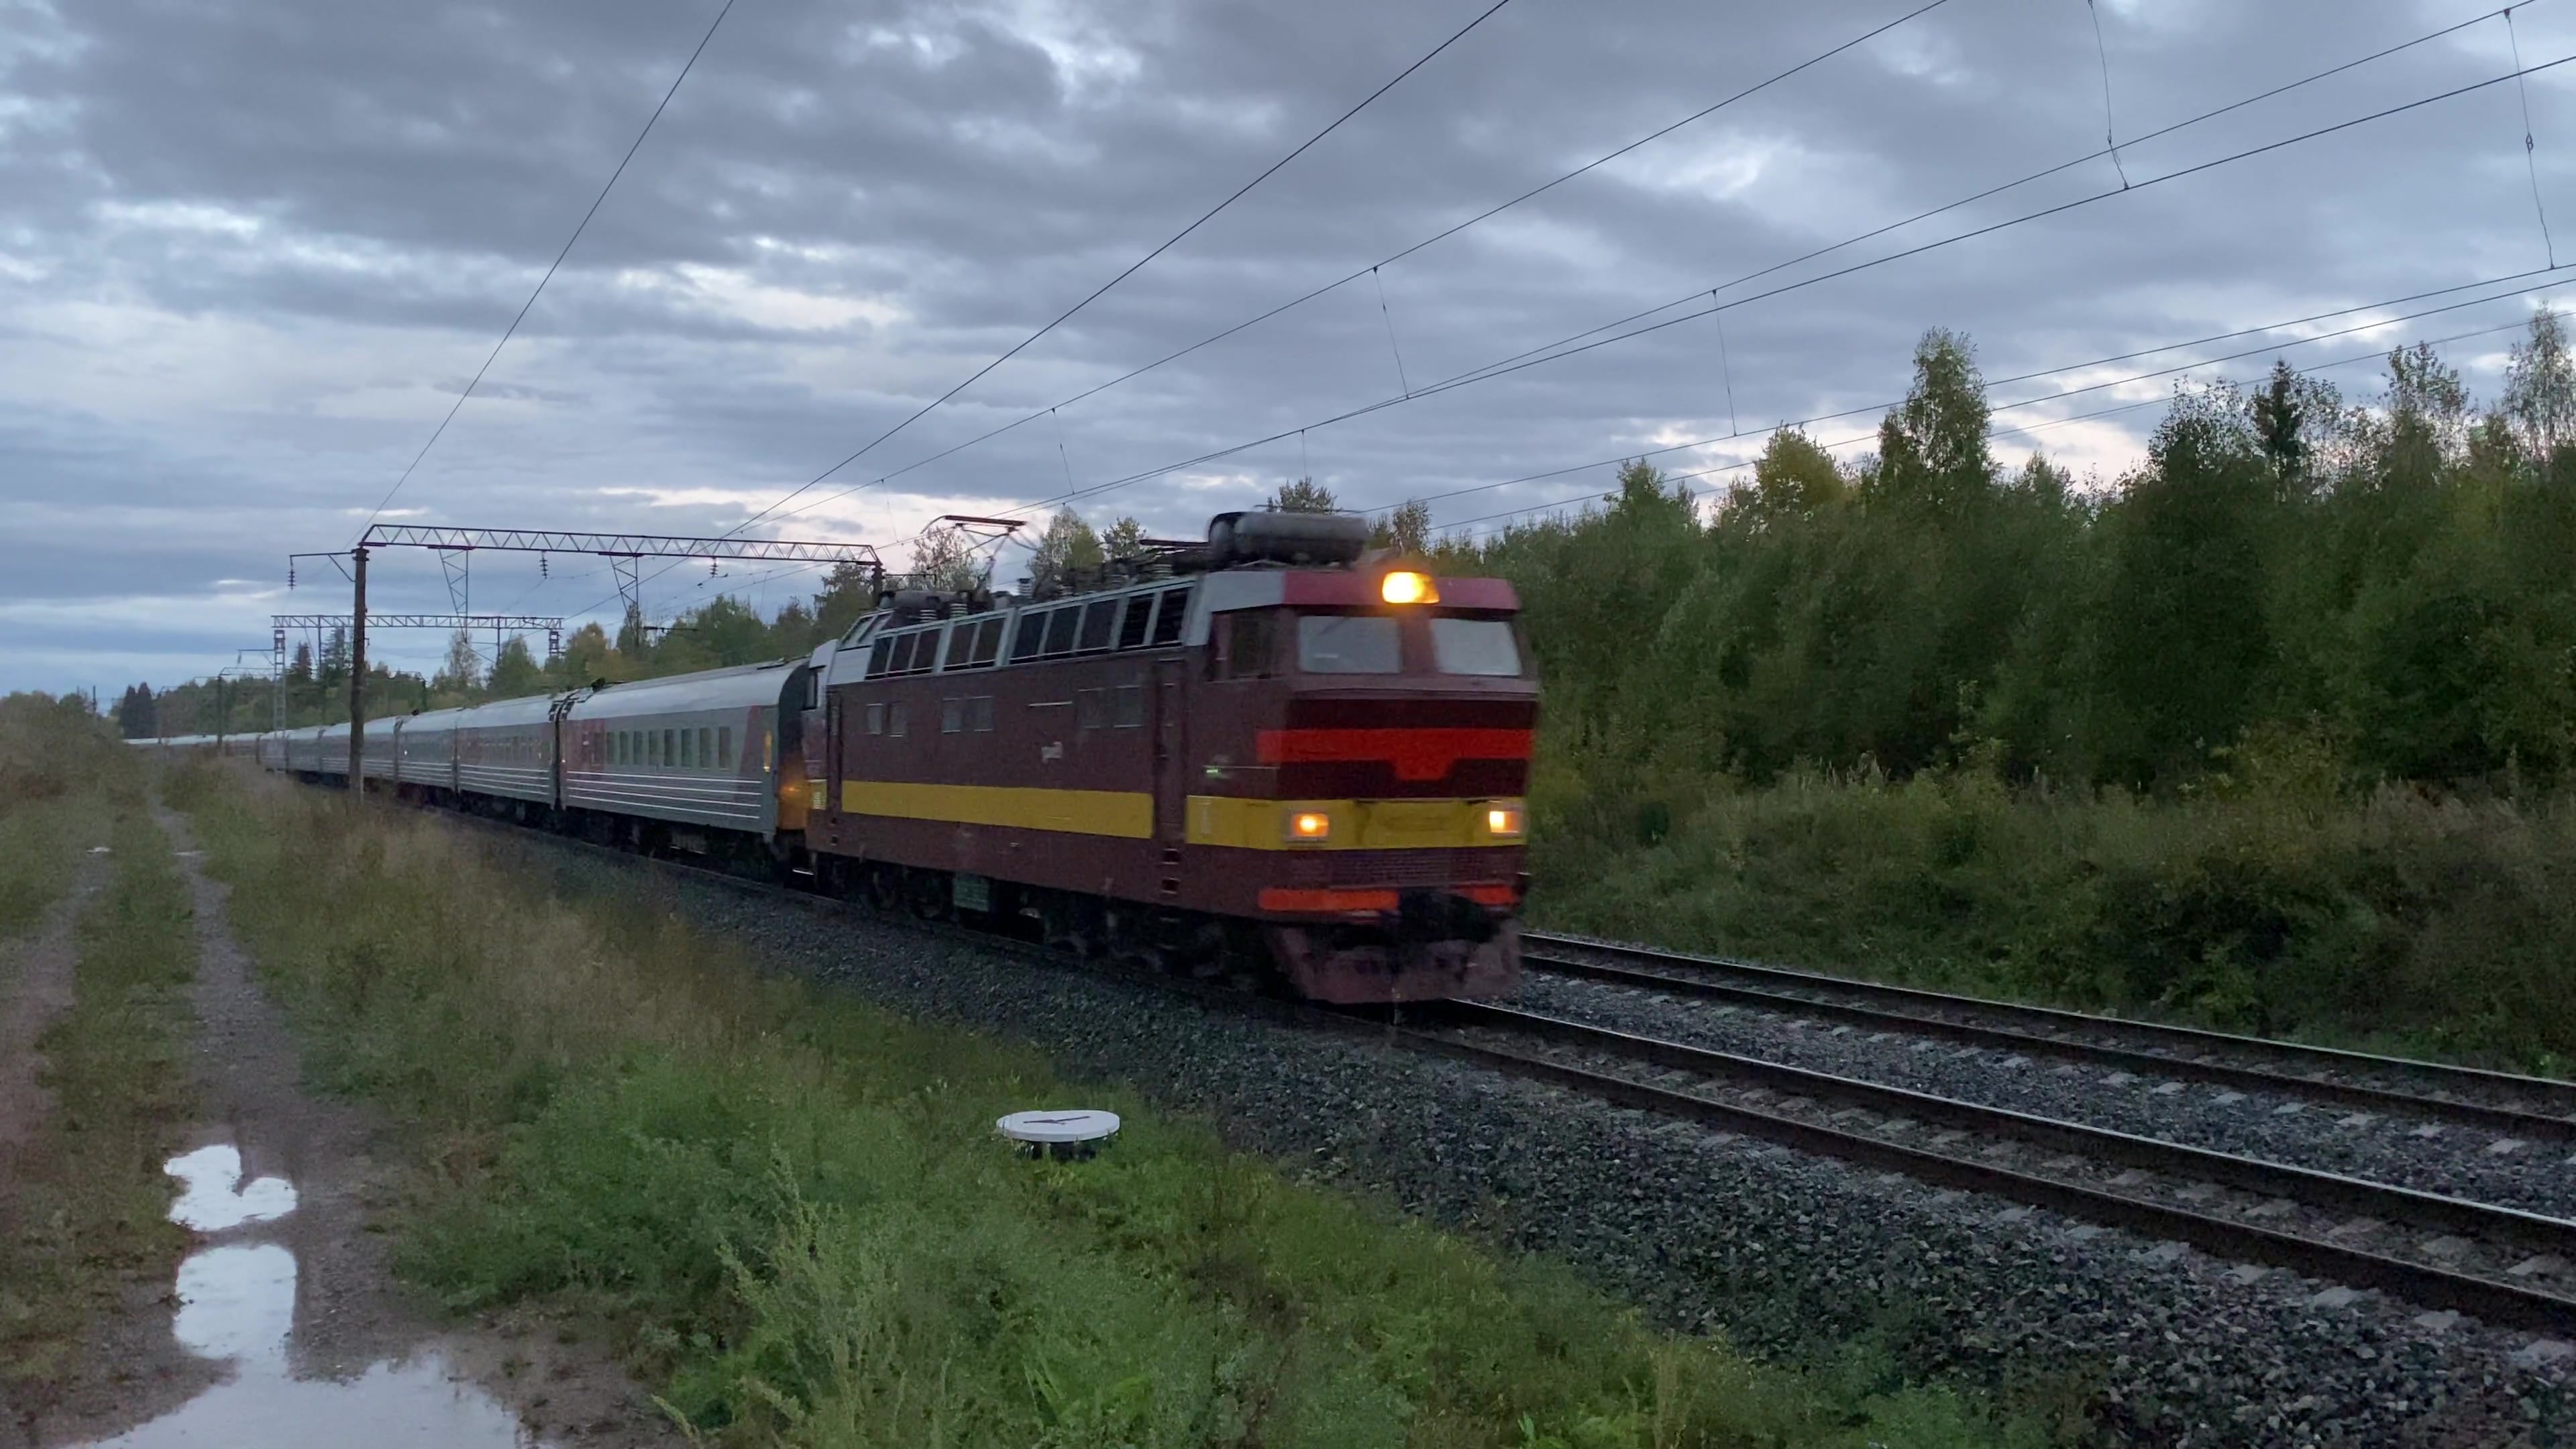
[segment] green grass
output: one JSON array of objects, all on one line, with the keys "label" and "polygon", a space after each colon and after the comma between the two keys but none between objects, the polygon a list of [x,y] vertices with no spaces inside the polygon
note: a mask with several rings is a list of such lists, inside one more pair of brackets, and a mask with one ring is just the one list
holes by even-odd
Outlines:
[{"label": "green grass", "polygon": [[2576,936],[2576,799],[2464,800],[2391,789],[2362,799],[2341,794],[2293,761],[2258,761],[2204,793],[2160,802],[2115,792],[2012,790],[1976,773],[1928,774],[1906,781],[1801,773],[1756,790],[1717,781],[1636,782],[1614,792],[1560,765],[1537,793],[1534,919],[1547,926],[1935,986],[2563,1074],[2576,1064],[2576,974],[2563,946]]},{"label": "green grass", "polygon": [[0,1244],[0,1382],[40,1387],[63,1372],[91,1329],[120,1308],[129,1284],[165,1280],[185,1244],[185,1234],[166,1219],[174,1188],[162,1169],[191,1107],[183,1059],[190,1016],[185,991],[196,964],[190,907],[165,839],[130,797],[116,802],[111,829],[113,875],[78,921],[74,1000],[38,1039],[54,1111],[22,1160],[13,1230]]},{"label": "green grass", "polygon": [[1301,1186],[1114,1088],[1079,1089],[1128,1117],[1116,1148],[1090,1163],[1038,1164],[1008,1157],[989,1124],[1005,1108],[1071,1095],[1036,1055],[772,977],[636,897],[628,906],[547,899],[442,829],[202,771],[186,796],[217,868],[236,883],[233,918],[298,1026],[316,1082],[386,1104],[416,1133],[422,1183],[397,1225],[397,1263],[408,1279],[457,1310],[530,1303],[603,1322],[675,1413],[714,1443],[826,1446],[1499,1446],[1619,1449],[1676,1446],[1973,1445],[2046,1442],[1941,1389],[1867,1386],[1752,1364],[1718,1340],[1662,1335],[1549,1263],[1509,1258],[1350,1199]]}]

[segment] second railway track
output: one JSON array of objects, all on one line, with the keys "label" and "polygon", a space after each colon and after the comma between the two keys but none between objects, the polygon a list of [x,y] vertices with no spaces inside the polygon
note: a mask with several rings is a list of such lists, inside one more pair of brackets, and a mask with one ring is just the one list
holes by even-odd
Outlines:
[{"label": "second railway track", "polygon": [[[1085,961],[1085,969],[1322,1029],[1366,1033],[1401,1047],[1478,1066],[1603,1101],[1995,1197],[2210,1253],[2473,1316],[2498,1326],[2576,1337],[2576,1300],[2540,1287],[2526,1275],[2533,1262],[2576,1261],[2576,1221],[2140,1137],[1481,1003],[1433,1003],[1406,1020],[1278,1002],[1229,988]],[[1064,958],[1017,939],[877,915],[863,906],[678,861],[652,860],[654,866],[832,914],[849,913],[1033,957]],[[498,825],[505,834],[547,839],[574,851],[637,860],[633,854]],[[2375,1238],[2414,1238],[2407,1246],[2353,1241],[2355,1230]]]},{"label": "second railway track", "polygon": [[2576,1144],[2576,1083],[1947,993],[1745,962],[1530,932],[1524,939],[1528,970],[1993,1048],[2096,1062],[2135,1072],[2477,1127],[2522,1139]]}]

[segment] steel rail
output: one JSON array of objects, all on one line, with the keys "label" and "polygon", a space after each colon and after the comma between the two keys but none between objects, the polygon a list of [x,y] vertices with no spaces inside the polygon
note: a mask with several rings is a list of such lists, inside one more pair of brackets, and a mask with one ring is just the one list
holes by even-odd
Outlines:
[{"label": "steel rail", "polygon": [[2383,1291],[2427,1307],[2456,1310],[2495,1325],[2562,1334],[2576,1327],[2576,1299],[2178,1207],[1926,1149],[1534,1056],[1411,1028],[1396,1028],[1393,1033],[1421,1051],[1591,1095],[1617,1105],[1674,1117],[1909,1176],[1921,1182],[1985,1193],[2148,1237],[2182,1242],[2223,1258],[2285,1268],[2308,1276]]},{"label": "steel rail", "polygon": [[1977,1045],[2112,1064],[2133,1071],[2340,1104],[2386,1113],[2448,1118],[2526,1137],[2576,1141],[2576,1120],[2540,1112],[2270,1070],[2200,1057],[2187,1057],[1842,1002],[1820,1000],[1772,990],[1546,955],[1524,954],[1525,969],[1601,983],[1727,1002],[1768,1010]]},{"label": "steel rail", "polygon": [[[2576,1114],[2576,1082],[2120,1017],[1931,990],[1720,957],[1711,957],[1530,931],[1523,936],[1525,950],[1590,952],[1659,966],[1758,981],[1789,990],[1831,991],[1930,1010],[1980,1014],[2044,1029],[2125,1034],[2164,1043],[2178,1052],[2230,1051],[2268,1055],[2304,1066],[2309,1071],[2374,1072],[2410,1076],[2456,1091],[2473,1090],[2538,1098]],[[2158,1055],[2161,1070],[2173,1071],[2189,1057]],[[2565,1130],[2576,1131],[2576,1115],[2531,1114],[2563,1122]],[[2081,1050],[2085,1044],[2042,1036],[2062,1050]]]},{"label": "steel rail", "polygon": [[[1611,1103],[1701,1123],[1944,1186],[1976,1191],[2148,1237],[2183,1242],[2219,1257],[2273,1266],[2472,1315],[2494,1325],[2564,1334],[2576,1331],[2576,1299],[1927,1149],[1458,1038],[1362,1009],[1320,1008],[1096,961],[1080,961],[1083,970],[1235,1010],[1375,1041],[1585,1093]],[[2403,1202],[2412,1218],[2530,1245],[2564,1245],[2576,1223],[2261,1162],[2193,1149],[1743,1058],[1740,1069],[1822,1097],[1824,1080],[1840,1083],[1863,1105],[1902,1102],[1905,1115],[1931,1121],[2014,1118],[2014,1135],[2069,1144],[2094,1138],[2125,1138],[2120,1159],[2161,1171],[2188,1154],[2202,1180],[2274,1183],[2271,1173],[2298,1175],[2318,1197],[2349,1188],[2348,1204],[2370,1203],[2392,1215]],[[730,888],[749,897],[795,903],[819,916],[852,918],[1038,961],[1062,961],[1062,954],[1012,937],[880,913],[853,902],[681,859],[647,855],[510,822],[443,810],[436,816],[466,822],[502,838],[554,845]],[[1709,1074],[1706,1059],[1726,1055],[1483,1004],[1451,1001],[1423,1004],[1449,1023],[1539,1032],[1600,1050],[1604,1038],[1623,1038],[1617,1054]]]}]

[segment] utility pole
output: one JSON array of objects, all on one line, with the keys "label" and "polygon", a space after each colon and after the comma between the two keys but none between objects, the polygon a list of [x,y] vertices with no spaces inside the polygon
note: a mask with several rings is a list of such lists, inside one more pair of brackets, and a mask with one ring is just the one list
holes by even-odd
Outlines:
[{"label": "utility pole", "polygon": [[369,550],[363,544],[352,549],[353,571],[353,611],[350,658],[350,713],[348,779],[353,804],[363,800],[364,683],[366,672],[366,623],[367,619],[366,570]]}]

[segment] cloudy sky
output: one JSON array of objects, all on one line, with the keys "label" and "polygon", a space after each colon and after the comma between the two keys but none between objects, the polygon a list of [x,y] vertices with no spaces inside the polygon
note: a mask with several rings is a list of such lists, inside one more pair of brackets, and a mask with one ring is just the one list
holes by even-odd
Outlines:
[{"label": "cloudy sky", "polygon": [[[1070,322],[751,531],[876,544],[895,562],[932,515],[1024,511],[1078,489],[1086,516],[1182,535],[1306,472],[1359,508],[1426,496],[1451,527],[1598,492],[1618,456],[1710,438],[1659,460],[1693,474],[1751,456],[1769,426],[1891,402],[1926,327],[1968,332],[2015,427],[2165,397],[2175,377],[2096,385],[2259,348],[2194,380],[2365,357],[2397,340],[2471,334],[2444,350],[2492,395],[2515,319],[2560,290],[2526,170],[2521,89],[2510,81],[2237,160],[2225,158],[2484,80],[2576,54],[2576,2],[2536,0],[2506,22],[2470,0],[2098,0],[2044,0],[1953,0],[1370,275],[1370,264],[1913,10],[1922,0],[1513,0],[1447,52]],[[346,609],[345,584],[316,564],[286,593],[286,553],[347,547],[503,333],[712,20],[719,1],[0,0],[0,688],[174,683],[265,645],[271,612]],[[1385,5],[1343,0],[740,0],[519,331],[382,517],[394,521],[711,534],[740,526],[1075,303],[1475,16],[1491,0]],[[474,608],[610,616],[614,587],[599,560],[489,554],[472,565]],[[2576,63],[2527,78],[2539,198],[2576,260]],[[2153,405],[1996,438],[2110,480],[2137,455]],[[814,576],[684,564],[646,588],[656,618],[730,588],[772,608]],[[1706,309],[1712,288],[1726,310],[1461,387],[1441,383],[1667,303],[1648,323]],[[445,608],[436,560],[394,552],[372,574],[375,608]],[[1354,271],[1359,280],[1049,415],[1050,407]],[[2157,137],[2203,113],[2472,19],[2451,34]],[[2069,161],[2056,174],[1806,261],[1816,250]],[[2355,314],[2121,363],[2097,359],[2354,307]],[[388,634],[380,654],[421,665],[443,641]],[[1119,487],[1111,483],[1281,432],[1285,438]],[[2461,301],[2475,304],[2336,339],[2317,335]],[[2058,213],[1903,257],[1896,254],[2074,201]],[[1870,432],[1867,412],[1812,426],[1829,443]],[[1035,412],[1036,421],[915,468],[907,465]],[[2362,396],[2376,389],[2367,363],[2324,373]]]}]

